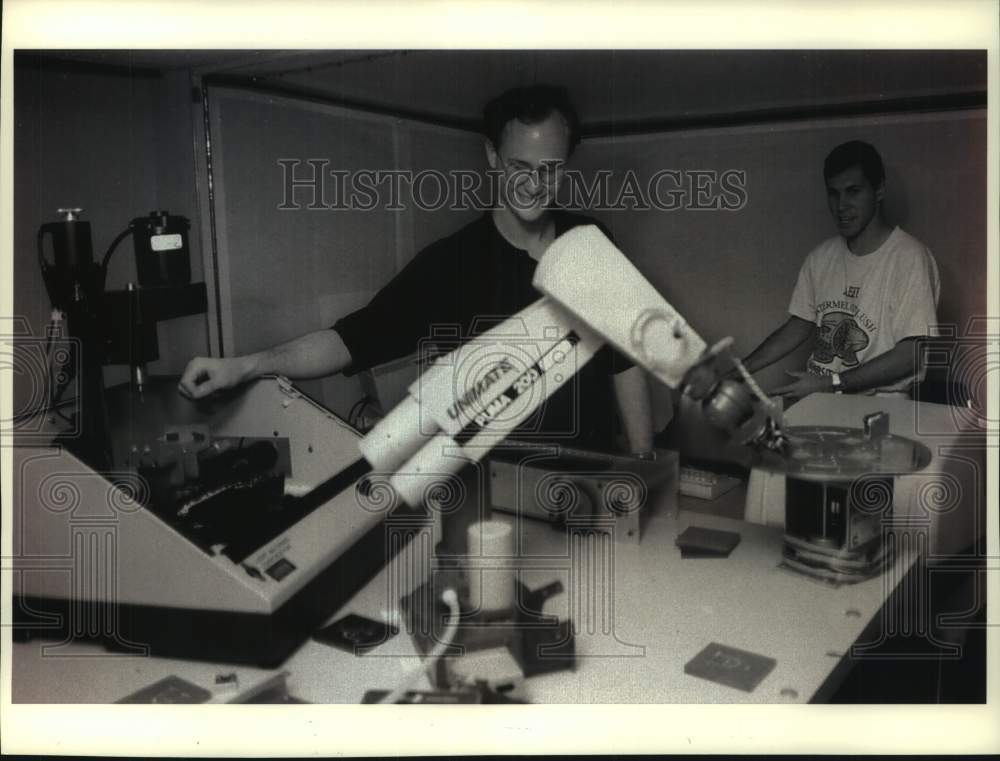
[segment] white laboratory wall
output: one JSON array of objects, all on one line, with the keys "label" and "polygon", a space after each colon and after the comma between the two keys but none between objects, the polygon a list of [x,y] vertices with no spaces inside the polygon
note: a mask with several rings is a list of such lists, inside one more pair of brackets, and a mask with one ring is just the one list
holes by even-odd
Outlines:
[{"label": "white laboratory wall", "polygon": [[[748,352],[783,321],[801,261],[813,246],[835,233],[826,205],[821,165],[830,148],[849,139],[866,139],[881,150],[887,170],[886,216],[922,241],[934,252],[941,274],[940,322],[955,325],[959,336],[964,336],[971,319],[986,315],[986,111],[972,110],[936,114],[916,114],[780,123],[722,129],[704,129],[584,141],[574,163],[585,172],[611,171],[612,196],[631,170],[643,185],[661,169],[745,172],[745,205],[736,210],[603,210],[594,213],[611,228],[619,245],[663,294],[710,343],[728,334],[735,338],[738,352]],[[708,457],[719,443],[715,436],[693,443],[702,433],[692,430],[674,441]],[[801,352],[761,375],[768,384],[779,381],[784,369],[800,369],[805,356]],[[671,402],[665,389],[657,387],[654,401],[659,411]]]}]

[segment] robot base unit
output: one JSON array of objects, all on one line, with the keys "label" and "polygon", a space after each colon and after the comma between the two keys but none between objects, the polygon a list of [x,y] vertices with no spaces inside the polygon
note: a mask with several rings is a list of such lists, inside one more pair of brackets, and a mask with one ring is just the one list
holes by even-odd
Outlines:
[{"label": "robot base unit", "polygon": [[[392,553],[426,525],[422,511],[399,507],[357,488],[370,468],[358,455],[359,433],[281,379],[265,378],[210,410],[178,397],[175,379],[150,379],[140,395],[127,386],[109,389],[107,398],[115,456],[113,472],[96,473],[71,452],[73,446],[51,446],[44,436],[22,437],[14,451],[13,587],[16,637],[42,636],[67,643],[82,639],[103,641],[110,650],[270,666],[282,662],[307,636],[383,566]],[[280,476],[210,490],[164,509],[150,497],[166,483],[149,467],[135,469],[137,463],[168,459],[175,483],[179,472],[191,469],[197,442],[166,432],[177,426],[188,432],[205,428],[216,442],[275,442]],[[231,492],[220,507],[219,496],[228,488]]]},{"label": "robot base unit", "polygon": [[[803,443],[791,446],[791,456],[780,462],[767,454],[750,475],[744,519],[785,529],[785,564],[835,584],[865,578],[882,567],[883,553],[893,549],[886,542],[898,545],[903,534],[909,537],[905,546],[931,562],[975,553],[986,526],[985,437],[980,423],[971,409],[878,396],[813,394],[785,412],[786,432],[792,441],[801,435]],[[877,417],[884,426],[883,432],[866,431],[861,425]]]}]

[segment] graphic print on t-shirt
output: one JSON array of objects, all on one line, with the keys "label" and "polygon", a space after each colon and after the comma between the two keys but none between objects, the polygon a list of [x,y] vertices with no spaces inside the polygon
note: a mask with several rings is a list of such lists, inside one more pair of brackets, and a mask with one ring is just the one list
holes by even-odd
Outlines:
[{"label": "graphic print on t-shirt", "polygon": [[[842,236],[834,236],[822,242],[808,254],[799,274],[788,309],[789,315],[816,324],[814,344],[805,370],[818,376],[857,368],[888,352],[906,338],[937,334],[935,310],[940,287],[938,271],[932,255],[922,243],[897,227],[879,249],[862,257],[852,254]],[[896,380],[878,385],[869,392],[905,392],[922,376],[918,370]]]},{"label": "graphic print on t-shirt", "polygon": [[822,317],[812,359],[817,363],[826,364],[830,363],[836,358],[840,358],[844,367],[853,367],[859,364],[858,353],[862,352],[870,343],[870,337],[849,312],[839,311],[830,311]]}]

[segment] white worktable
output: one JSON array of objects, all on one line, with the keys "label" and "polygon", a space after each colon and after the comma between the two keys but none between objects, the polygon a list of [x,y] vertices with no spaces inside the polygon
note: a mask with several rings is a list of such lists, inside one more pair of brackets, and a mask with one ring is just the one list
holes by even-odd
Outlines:
[{"label": "white worktable", "polygon": [[[532,702],[571,703],[790,703],[810,701],[878,612],[908,563],[902,559],[884,576],[836,590],[778,567],[783,536],[775,529],[702,513],[682,512],[679,519],[665,514],[653,514],[640,544],[614,543],[612,586],[593,584],[600,574],[582,573],[582,597],[573,593],[566,533],[537,522],[525,522],[522,579],[531,590],[560,578],[566,591],[548,600],[544,612],[563,617],[589,592],[596,596],[590,601],[613,613],[613,635],[601,631],[609,625],[574,608],[573,618],[584,629],[576,634],[577,668],[526,679],[518,695]],[[358,703],[367,689],[391,689],[420,662],[404,627],[399,636],[361,657],[309,640],[277,670],[268,670],[156,658],[110,656],[95,645],[77,644],[46,654],[44,640],[15,644],[13,654],[13,702],[111,702],[162,678],[173,674],[214,692],[213,702],[226,702],[239,692],[285,670],[290,695],[317,703]],[[751,694],[684,674],[684,665],[711,641],[774,658],[778,664]],[[352,612],[374,618],[398,617],[399,579],[409,578],[412,558],[407,548],[329,620]],[[674,543],[677,532],[689,524],[738,531],[743,539],[727,559],[682,558]],[[237,673],[239,690],[215,687],[216,674]],[[423,677],[415,686],[427,688]],[[588,634],[588,621],[597,631]]]}]

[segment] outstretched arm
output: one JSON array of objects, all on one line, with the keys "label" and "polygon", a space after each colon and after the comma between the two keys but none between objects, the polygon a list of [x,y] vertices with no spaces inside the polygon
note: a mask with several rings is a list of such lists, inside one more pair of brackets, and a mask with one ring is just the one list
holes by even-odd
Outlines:
[{"label": "outstretched arm", "polygon": [[[915,337],[910,337],[899,342],[889,351],[856,368],[840,373],[842,385],[841,390],[845,392],[860,392],[888,385],[901,379],[919,372],[922,359],[919,355]],[[833,392],[832,377],[802,372],[788,372],[795,380],[783,386],[774,389],[772,393],[799,398],[815,392]]]},{"label": "outstretched arm", "polygon": [[806,342],[814,337],[816,326],[812,323],[796,316],[789,316],[786,322],[771,334],[752,352],[742,362],[751,374],[767,367],[785,357]]},{"label": "outstretched arm", "polygon": [[[791,315],[787,321],[764,340],[743,362],[748,372],[753,373],[770,365],[786,356],[814,336],[815,327],[812,323]],[[701,361],[688,371],[682,384],[684,394],[696,400],[704,399],[717,384],[721,378],[738,378],[738,370],[734,367],[725,371],[720,368],[714,357],[706,354]]]},{"label": "outstretched arm", "polygon": [[303,379],[321,377],[337,373],[348,367],[352,361],[351,354],[338,332],[330,329],[313,332],[263,351],[237,357],[220,359],[197,357],[189,362],[180,380],[179,387],[181,393],[193,399],[202,398],[216,391],[227,389],[262,376],[272,374],[286,376],[293,379]]}]

